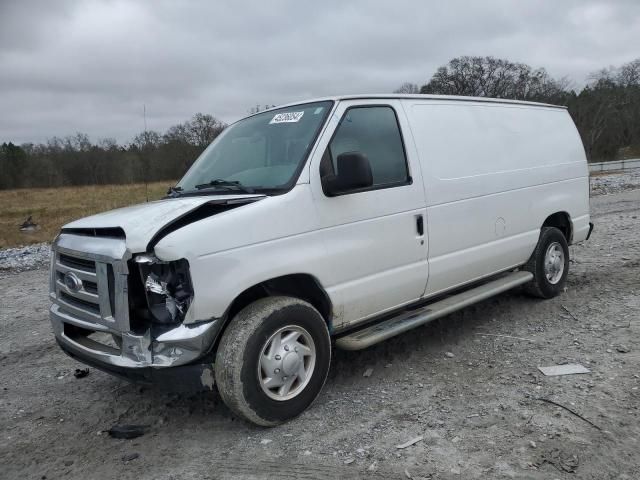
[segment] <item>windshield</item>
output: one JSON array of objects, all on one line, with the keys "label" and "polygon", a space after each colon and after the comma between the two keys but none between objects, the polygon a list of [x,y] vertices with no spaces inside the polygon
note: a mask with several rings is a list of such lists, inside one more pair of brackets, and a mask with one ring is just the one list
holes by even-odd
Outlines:
[{"label": "windshield", "polygon": [[326,101],[292,106],[260,113],[239,121],[226,129],[202,154],[177,185],[182,193],[197,191],[207,193],[211,191],[233,193],[240,191],[262,191],[267,192],[289,188],[296,178],[332,106],[332,101]]}]

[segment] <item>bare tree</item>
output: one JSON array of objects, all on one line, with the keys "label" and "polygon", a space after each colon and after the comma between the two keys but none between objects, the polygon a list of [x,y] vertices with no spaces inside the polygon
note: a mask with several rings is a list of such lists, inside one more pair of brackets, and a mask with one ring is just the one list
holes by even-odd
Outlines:
[{"label": "bare tree", "polygon": [[398,94],[419,94],[420,92],[420,88],[417,84],[409,82],[405,82],[392,92]]},{"label": "bare tree", "polygon": [[563,93],[564,82],[559,82],[551,78],[544,69],[534,69],[526,64],[518,63],[492,57],[479,57],[463,56],[451,60],[447,65],[439,67],[428,83],[421,88],[421,93],[427,93],[476,96],[530,100],[542,100],[559,96]]},{"label": "bare tree", "polygon": [[259,105],[261,104],[256,104],[256,106],[248,110],[248,113],[251,115],[276,107],[275,103],[270,105],[269,104]]},{"label": "bare tree", "polygon": [[636,87],[640,86],[640,58],[639,58],[622,66],[617,72],[616,78],[616,82],[621,86],[626,87]]},{"label": "bare tree", "polygon": [[188,136],[190,143],[199,147],[204,148],[210,144],[224,129],[226,125],[209,114],[196,113],[192,119],[183,126]]},{"label": "bare tree", "polygon": [[161,137],[159,133],[152,130],[142,132],[135,136],[132,143],[140,151],[151,150],[158,147],[161,142]]}]

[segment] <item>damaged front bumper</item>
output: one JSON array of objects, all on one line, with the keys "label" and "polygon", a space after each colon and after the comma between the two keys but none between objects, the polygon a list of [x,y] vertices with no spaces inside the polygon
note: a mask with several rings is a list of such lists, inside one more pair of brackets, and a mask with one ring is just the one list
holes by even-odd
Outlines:
[{"label": "damaged front bumper", "polygon": [[[149,329],[143,336],[129,332],[115,333],[103,328],[96,329],[97,325],[84,322],[61,310],[55,303],[50,310],[50,318],[56,339],[61,348],[71,357],[96,368],[137,383],[154,384],[169,390],[197,390],[213,388],[212,362],[204,363],[198,361],[207,351],[214,340],[218,330],[218,321],[205,322],[190,326],[181,325],[158,335],[153,338]],[[109,337],[118,339],[110,342]]]},{"label": "damaged front bumper", "polygon": [[213,389],[212,362],[205,360],[219,330],[221,320],[213,320],[186,324],[156,325],[130,318],[128,256],[121,239],[88,237],[62,234],[54,242],[52,255],[50,296],[52,301],[50,319],[57,342],[65,352],[77,360],[128,380],[145,383],[157,383],[168,389]]}]

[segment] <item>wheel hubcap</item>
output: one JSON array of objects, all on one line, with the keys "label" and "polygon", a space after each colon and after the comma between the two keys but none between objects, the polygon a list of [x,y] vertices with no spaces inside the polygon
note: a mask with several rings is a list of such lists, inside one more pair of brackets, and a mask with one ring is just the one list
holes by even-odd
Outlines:
[{"label": "wheel hubcap", "polygon": [[557,242],[553,242],[548,247],[545,255],[544,268],[546,278],[549,283],[553,284],[557,284],[563,276],[565,265],[565,259],[564,252],[561,245]]},{"label": "wheel hubcap", "polygon": [[287,326],[278,330],[267,340],[262,349],[258,364],[258,376],[261,387],[266,395],[275,400],[288,400],[299,394],[307,385],[313,373],[316,357],[315,345],[311,336],[304,328],[297,326]]}]

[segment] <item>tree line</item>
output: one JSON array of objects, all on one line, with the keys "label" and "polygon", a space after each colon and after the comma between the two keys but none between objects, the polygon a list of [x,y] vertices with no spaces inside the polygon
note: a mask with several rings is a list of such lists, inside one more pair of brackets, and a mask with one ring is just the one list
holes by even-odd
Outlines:
[{"label": "tree line", "polygon": [[92,144],[88,135],[81,133],[64,137],[54,137],[41,144],[26,143],[19,146],[6,142],[0,145],[0,189],[69,186],[92,184],[108,184],[139,183],[179,179],[201,152],[222,132],[226,125],[210,114],[197,113],[188,121],[172,126],[163,134],[152,130],[140,132],[129,144],[121,145],[109,137]]},{"label": "tree line", "polygon": [[614,160],[620,158],[640,157],[640,58],[618,67],[610,67],[591,74],[585,87],[578,91],[572,87],[572,82],[566,78],[554,79],[542,68],[535,69],[525,64],[497,58],[464,56],[453,59],[437,69],[430,79],[422,86],[409,82],[402,84],[395,93],[413,93],[474,96],[513,99],[547,103],[566,106],[574,121],[583,141],[588,159],[593,162]]},{"label": "tree line", "polygon": [[[492,57],[463,56],[453,59],[437,69],[430,79],[422,86],[409,82],[402,84],[394,93],[412,93],[477,96],[534,101],[566,106],[574,121],[582,138],[589,161],[605,161],[620,158],[640,157],[640,58],[619,67],[612,67],[596,72],[590,76],[585,87],[576,91],[568,78],[553,79],[544,69]],[[120,145],[113,139],[103,139],[93,143],[86,134],[80,133],[61,138],[54,137],[41,144],[28,143],[17,146],[8,141],[0,145],[0,189],[69,186],[88,184],[112,184],[174,180],[180,178],[201,152],[222,132],[226,125],[212,115],[197,113],[188,121],[171,127],[165,132],[145,131],[137,135],[128,144]],[[250,113],[258,112],[262,109],[258,104]]]}]

